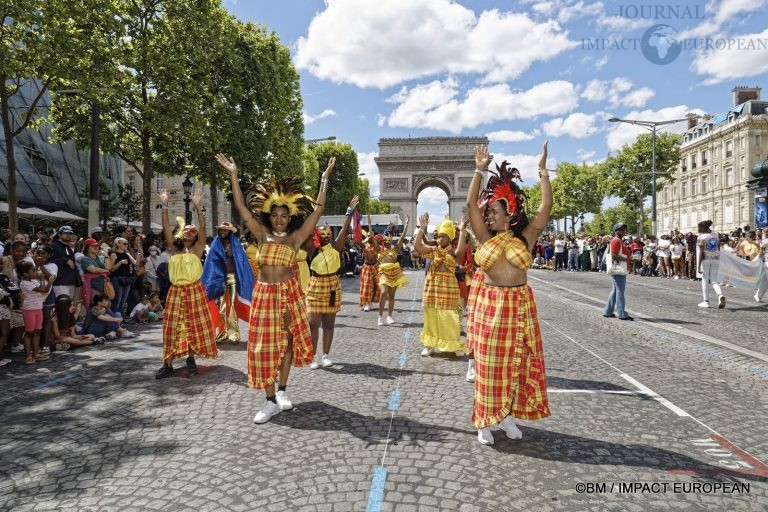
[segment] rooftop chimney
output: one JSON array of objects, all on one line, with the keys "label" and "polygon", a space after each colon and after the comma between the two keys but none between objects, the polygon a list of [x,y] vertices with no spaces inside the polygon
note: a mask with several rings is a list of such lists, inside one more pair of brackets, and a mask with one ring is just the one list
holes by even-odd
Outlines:
[{"label": "rooftop chimney", "polygon": [[686,113],[687,123],[687,129],[689,130],[696,126],[698,124],[699,120],[700,119],[698,115],[694,113],[688,113],[687,115]]},{"label": "rooftop chimney", "polygon": [[737,86],[732,89],[733,101],[733,105],[734,107],[751,100],[760,100],[760,94],[761,88],[756,86],[755,87]]}]

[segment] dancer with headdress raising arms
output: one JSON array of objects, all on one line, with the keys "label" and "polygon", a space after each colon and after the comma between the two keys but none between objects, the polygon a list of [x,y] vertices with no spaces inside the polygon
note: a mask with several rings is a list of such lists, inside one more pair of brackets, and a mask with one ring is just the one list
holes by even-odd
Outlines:
[{"label": "dancer with headdress raising arms", "polygon": [[[341,310],[341,286],[338,272],[341,267],[340,252],[344,249],[353,213],[359,200],[355,195],[350,202],[346,212],[345,222],[334,240],[332,229],[328,225],[320,229],[320,248],[311,260],[310,267],[311,275],[306,293],[312,340],[313,347],[316,353],[316,358],[310,365],[310,369],[316,369],[320,366],[329,367],[333,364],[329,356],[333,338],[336,315]],[[323,330],[322,351],[317,353],[319,333],[321,325]]]},{"label": "dancer with headdress raising arms", "polygon": [[[247,350],[249,387],[266,390],[266,402],[254,418],[254,423],[265,423],[282,410],[290,410],[293,406],[286,391],[291,364],[298,367],[309,365],[314,356],[305,302],[295,265],[297,251],[311,235],[322,213],[330,174],[335,164],[335,158],[331,158],[322,176],[319,192],[316,201],[304,194],[300,177],[291,177],[278,180],[271,178],[266,185],[254,185],[244,198],[238,182],[237,167],[233,159],[218,153],[216,160],[230,175],[234,202],[246,226],[259,242],[258,267],[259,271],[253,292]],[[278,384],[277,393],[274,386],[277,380]]]},{"label": "dancer with headdress raising arms", "polygon": [[[438,226],[436,245],[424,245],[424,237],[429,223],[429,215],[425,213],[419,217],[420,226],[416,234],[414,244],[419,254],[430,259],[431,263],[425,279],[423,292],[424,324],[419,338],[424,347],[421,355],[428,356],[435,351],[444,352],[464,352],[465,345],[461,338],[461,321],[460,314],[462,309],[459,286],[455,273],[457,255],[464,253],[466,239],[461,236],[455,249],[451,244],[457,232],[452,220],[447,219]],[[458,228],[462,236],[466,225],[466,219],[462,218]]]},{"label": "dancer with headdress raising arms", "polygon": [[374,302],[379,302],[380,291],[377,278],[378,270],[378,263],[377,259],[380,249],[379,240],[383,240],[382,236],[374,232],[372,226],[371,216],[368,214],[368,234],[363,251],[364,262],[360,274],[360,292],[359,303],[360,309],[366,312],[372,310]]},{"label": "dancer with headdress raising arms", "polygon": [[[379,314],[378,325],[380,326],[394,323],[392,316],[394,306],[396,290],[403,287],[407,286],[410,281],[406,278],[399,263],[397,263],[397,257],[402,248],[409,222],[409,217],[406,216],[403,230],[395,247],[391,248],[392,237],[391,233],[383,238],[383,245],[378,255],[379,266],[378,273],[381,293],[379,307]],[[388,314],[385,319],[384,312],[386,308]]]},{"label": "dancer with headdress raising arms", "polygon": [[194,192],[191,200],[197,215],[200,227],[193,225],[184,225],[183,219],[177,218],[180,229],[175,239],[172,233],[169,220],[168,207],[169,192],[163,188],[158,194],[162,210],[162,223],[165,242],[172,255],[168,263],[169,276],[171,284],[166,300],[163,324],[163,367],[156,373],[156,379],[161,379],[171,376],[174,372],[172,364],[175,358],[187,355],[186,365],[189,372],[193,374],[197,370],[194,353],[207,358],[216,358],[218,353],[215,341],[215,332],[205,289],[201,281],[202,269],[201,257],[205,249],[206,239],[206,227],[200,204],[203,190],[198,188]]},{"label": "dancer with headdress raising arms", "polygon": [[547,147],[545,142],[539,164],[541,204],[530,222],[525,211],[526,196],[515,181],[520,179],[519,171],[504,162],[493,171],[485,189],[480,191],[482,181],[491,159],[486,146],[475,148],[476,170],[468,192],[467,205],[471,226],[480,245],[474,259],[483,272],[483,279],[479,282],[473,300],[472,324],[468,330],[474,351],[476,375],[472,421],[478,431],[478,441],[486,446],[495,442],[489,427],[498,423],[509,438],[520,439],[523,435],[512,418],[539,419],[550,415],[547,396],[542,340],[536,306],[532,291],[527,284],[527,270],[532,265],[532,248],[540,233],[547,225],[552,204],[552,191],[546,167]]}]

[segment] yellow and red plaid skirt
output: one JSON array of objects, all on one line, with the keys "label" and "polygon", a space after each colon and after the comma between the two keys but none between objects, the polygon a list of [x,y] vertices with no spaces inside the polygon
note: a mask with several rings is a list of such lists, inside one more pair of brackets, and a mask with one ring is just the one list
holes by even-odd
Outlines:
[{"label": "yellow and red plaid skirt", "polygon": [[201,281],[186,285],[172,285],[167,296],[163,321],[163,359],[187,356],[189,348],[195,353],[207,358],[217,358],[218,351],[215,341],[215,331],[205,289]]},{"label": "yellow and red plaid skirt", "polygon": [[454,273],[450,271],[437,271],[430,268],[425,280],[424,285],[422,304],[426,308],[432,308],[450,310],[460,310],[459,285]]},{"label": "yellow and red plaid skirt", "polygon": [[[308,314],[334,314],[339,312],[341,308],[341,288],[339,276],[336,274],[329,276],[311,276],[306,294],[307,310]],[[333,291],[335,291],[335,296],[333,302],[331,302],[331,296]]]},{"label": "yellow and red plaid skirt", "polygon": [[378,274],[378,281],[380,286],[388,286],[397,289],[407,286],[410,281],[405,276],[402,269],[398,263],[379,263]]},{"label": "yellow and red plaid skirt", "polygon": [[484,274],[482,270],[478,268],[475,272],[469,285],[469,291],[467,301],[467,317],[466,340],[466,346],[468,353],[473,352],[474,336],[474,310],[479,288],[484,283]]},{"label": "yellow and red plaid skirt", "polygon": [[380,290],[377,279],[378,265],[376,264],[371,265],[366,263],[363,266],[360,273],[360,292],[359,305],[361,308],[370,303],[375,302],[379,302],[380,298]]},{"label": "yellow and red plaid skirt", "polygon": [[288,344],[288,330],[291,334],[293,343],[293,367],[301,367],[310,364],[314,356],[306,308],[298,278],[295,276],[287,280],[277,283],[256,282],[253,290],[247,350],[248,354],[248,387],[263,389],[275,382]]},{"label": "yellow and red plaid skirt", "polygon": [[477,429],[484,428],[497,423],[510,414],[516,418],[531,420],[543,418],[550,415],[548,403],[542,341],[537,311],[532,291],[529,286],[501,287],[483,285],[478,287],[474,305],[473,323],[475,368],[476,374],[472,422]]}]

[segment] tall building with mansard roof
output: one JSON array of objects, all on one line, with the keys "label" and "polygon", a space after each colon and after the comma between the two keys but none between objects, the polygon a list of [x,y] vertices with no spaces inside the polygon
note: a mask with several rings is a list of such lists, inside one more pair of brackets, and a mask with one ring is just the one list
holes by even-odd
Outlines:
[{"label": "tall building with mansard roof", "polygon": [[711,218],[715,231],[727,232],[744,225],[754,226],[754,212],[755,190],[747,188],[747,182],[753,178],[751,171],[756,165],[768,159],[768,101],[760,100],[760,87],[735,87],[732,91],[732,105],[726,112],[711,116],[689,115],[688,130],[681,135],[680,162],[674,176],[674,181],[663,185],[657,195],[659,226],[660,234],[677,228],[684,233],[689,231],[696,232],[697,223]]}]

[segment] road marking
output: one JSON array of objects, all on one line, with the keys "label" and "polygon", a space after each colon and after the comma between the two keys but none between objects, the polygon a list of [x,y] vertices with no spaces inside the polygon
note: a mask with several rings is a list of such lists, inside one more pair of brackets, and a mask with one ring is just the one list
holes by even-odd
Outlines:
[{"label": "road marking", "polygon": [[[726,341],[715,338],[672,323],[655,320],[654,318],[635,311],[629,312],[637,319],[653,324],[653,326],[672,333],[679,334],[695,339],[716,345],[744,355],[752,357],[768,363],[768,355],[745,348]],[[540,278],[529,276],[529,278],[569,293],[599,304],[603,304],[604,300],[585,294]],[[590,306],[596,309],[602,309],[602,307]],[[591,305],[583,304],[588,307]]]},{"label": "road marking", "polygon": [[649,397],[652,398],[676,414],[681,417],[690,417],[690,415],[686,412],[649,388],[623,372],[620,376],[632,384]]},{"label": "road marking", "polygon": [[55,385],[66,381],[71,379],[75,377],[75,374],[64,374],[62,376],[47,382],[36,385],[36,389],[41,389]]},{"label": "road marking", "polygon": [[641,391],[603,390],[575,389],[552,389],[548,388],[547,391],[548,394],[555,393],[574,393],[591,394],[605,394],[628,395],[633,396],[642,395],[647,394]]}]

